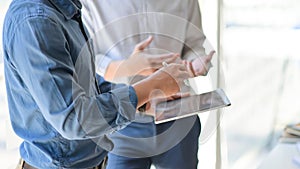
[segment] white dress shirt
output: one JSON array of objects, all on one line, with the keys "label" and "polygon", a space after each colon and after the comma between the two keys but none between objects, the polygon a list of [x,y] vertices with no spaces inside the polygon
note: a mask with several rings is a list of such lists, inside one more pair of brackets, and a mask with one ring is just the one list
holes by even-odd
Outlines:
[{"label": "white dress shirt", "polygon": [[104,75],[105,71],[112,60],[120,60],[128,58],[133,51],[135,45],[146,39],[150,34],[155,38],[146,51],[153,54],[173,52],[181,54],[182,59],[191,60],[199,56],[203,56],[205,53],[203,46],[205,38],[202,28],[199,5],[197,0],[174,0],[170,1],[164,0],[81,0],[83,7],[83,20],[94,42],[96,55],[96,67],[99,74]]}]

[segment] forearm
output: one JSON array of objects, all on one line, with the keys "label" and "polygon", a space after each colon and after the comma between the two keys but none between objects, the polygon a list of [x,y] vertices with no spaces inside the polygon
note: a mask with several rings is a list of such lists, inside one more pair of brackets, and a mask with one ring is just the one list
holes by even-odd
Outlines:
[{"label": "forearm", "polygon": [[155,89],[154,84],[153,85],[149,79],[146,79],[141,81],[137,83],[136,83],[133,85],[132,85],[135,91],[136,91],[137,99],[138,97],[137,107],[140,107],[141,106],[150,100],[150,96],[152,91]]},{"label": "forearm", "polygon": [[116,61],[118,62],[112,62],[108,65],[107,69],[104,74],[104,78],[109,81],[112,81],[114,77],[116,70],[116,69],[121,63],[121,61]]},{"label": "forearm", "polygon": [[129,77],[134,75],[133,70],[132,72],[131,67],[126,65],[126,60],[119,60],[117,61],[113,61],[108,65],[106,70],[104,74],[104,78],[109,81],[113,80],[115,78],[125,77]]},{"label": "forearm", "polygon": [[161,97],[165,98],[175,94],[180,91],[180,86],[182,86],[183,82],[183,81],[188,75],[185,65],[173,64],[170,65],[159,70],[147,78],[132,85],[135,91],[136,91],[136,95],[138,100],[137,103],[137,107],[139,107],[144,104],[153,99],[161,98]]}]

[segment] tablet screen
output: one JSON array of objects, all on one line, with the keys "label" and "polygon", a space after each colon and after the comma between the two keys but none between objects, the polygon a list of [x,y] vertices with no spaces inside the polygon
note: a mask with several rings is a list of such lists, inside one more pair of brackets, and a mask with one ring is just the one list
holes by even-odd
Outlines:
[{"label": "tablet screen", "polygon": [[226,95],[222,89],[218,89],[213,91],[196,95],[194,95],[182,98],[176,100],[166,101],[158,103],[155,107],[155,123],[157,124],[182,118],[188,117],[194,115],[198,113],[204,112],[220,108],[232,105]]}]

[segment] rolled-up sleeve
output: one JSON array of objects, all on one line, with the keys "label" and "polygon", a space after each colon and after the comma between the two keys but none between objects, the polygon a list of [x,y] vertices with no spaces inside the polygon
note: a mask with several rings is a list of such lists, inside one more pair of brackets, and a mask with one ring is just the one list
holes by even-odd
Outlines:
[{"label": "rolled-up sleeve", "polygon": [[[121,104],[116,107],[118,107],[122,110],[117,111],[120,112],[122,114],[116,122],[119,122],[120,124],[128,122],[127,118],[132,120],[135,118],[135,114],[128,112],[128,108],[129,110],[131,106],[129,108],[128,105],[132,104],[133,107],[137,107],[138,102],[136,93],[133,87],[132,86],[128,86],[125,84],[117,84],[106,81],[105,80],[102,76],[97,75],[98,87],[99,88],[101,93],[105,93],[109,92],[110,93],[116,97],[114,104]],[[130,103],[126,103],[129,101]]]},{"label": "rolled-up sleeve", "polygon": [[29,17],[15,28],[15,32],[9,43],[11,56],[10,61],[17,71],[29,94],[34,100],[39,112],[43,114],[44,118],[64,137],[68,139],[86,139],[98,137],[105,134],[122,127],[134,119],[137,102],[137,97],[133,87],[122,84],[113,84],[106,81],[99,76],[97,77],[98,83],[98,87],[102,93],[92,96],[86,92],[78,81],[80,78],[75,70],[74,59],[70,50],[70,44],[65,32],[61,26],[51,19],[46,16]]}]

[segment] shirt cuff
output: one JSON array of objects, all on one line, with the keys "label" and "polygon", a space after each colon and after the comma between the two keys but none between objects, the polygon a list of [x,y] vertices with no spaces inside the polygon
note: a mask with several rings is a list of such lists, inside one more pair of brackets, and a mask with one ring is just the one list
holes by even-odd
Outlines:
[{"label": "shirt cuff", "polygon": [[123,125],[127,125],[127,123],[133,121],[135,118],[137,105],[138,99],[135,91],[133,87],[131,86],[124,86],[122,87],[118,87],[115,89],[111,90],[111,91],[116,98],[116,100],[114,100],[114,104],[119,106],[117,106],[119,110],[117,111],[121,114],[119,115],[118,115],[116,120],[116,124],[121,126]]},{"label": "shirt cuff", "polygon": [[129,86],[129,97],[131,102],[136,109],[138,102],[138,100],[137,95],[135,89],[131,86]]}]

